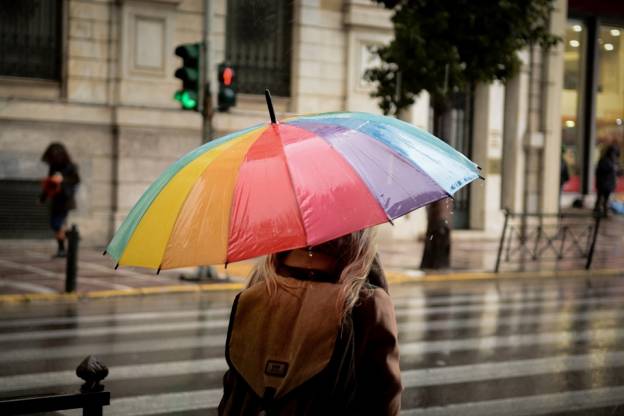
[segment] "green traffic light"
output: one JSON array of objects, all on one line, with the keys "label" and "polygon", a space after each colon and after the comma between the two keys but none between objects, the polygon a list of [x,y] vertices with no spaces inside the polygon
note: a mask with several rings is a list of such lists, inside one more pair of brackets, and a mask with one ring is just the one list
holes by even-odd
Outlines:
[{"label": "green traffic light", "polygon": [[186,110],[199,111],[199,106],[200,78],[199,68],[202,54],[201,53],[202,43],[190,43],[179,45],[175,50],[175,54],[182,59],[182,66],[175,71],[174,76],[182,82],[181,88],[175,93],[174,97],[181,105],[182,109]]},{"label": "green traffic light", "polygon": [[190,91],[185,90],[181,91],[177,91],[174,96],[174,99],[178,101],[182,106],[182,108],[187,109],[193,109],[197,108],[197,103],[198,105],[196,94]]}]

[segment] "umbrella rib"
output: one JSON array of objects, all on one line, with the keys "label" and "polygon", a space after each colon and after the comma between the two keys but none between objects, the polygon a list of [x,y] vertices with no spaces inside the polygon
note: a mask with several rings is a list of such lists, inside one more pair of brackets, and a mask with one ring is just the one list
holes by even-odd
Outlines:
[{"label": "umbrella rib", "polygon": [[[184,207],[189,196],[192,192],[197,183],[197,180],[188,190],[186,194],[182,203],[181,203],[177,213],[176,212],[176,217],[172,224],[171,229],[164,245],[159,264],[156,274],[159,275],[162,268],[162,264],[168,247],[172,236],[178,221],[181,213]],[[196,179],[201,177],[206,170],[214,161],[213,160],[203,169]],[[223,151],[230,150],[227,149]]]},{"label": "umbrella rib", "polygon": [[278,126],[277,131],[277,135],[279,138],[281,146],[280,145],[280,150],[282,153],[284,162],[288,176],[292,191],[297,202],[297,209],[304,234],[304,238],[307,246],[309,242],[308,237],[308,231],[306,227],[301,209],[300,201],[295,188],[290,166],[287,159],[285,152],[284,145],[281,134]]}]

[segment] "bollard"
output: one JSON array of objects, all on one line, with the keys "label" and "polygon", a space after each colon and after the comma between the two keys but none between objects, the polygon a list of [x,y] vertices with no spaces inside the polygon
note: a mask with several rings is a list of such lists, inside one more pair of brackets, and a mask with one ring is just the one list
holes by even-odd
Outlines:
[{"label": "bollard", "polygon": [[77,266],[78,254],[79,233],[76,225],[74,223],[70,230],[66,232],[66,236],[68,247],[66,261],[66,277],[65,292],[68,293],[74,292],[76,288]]}]

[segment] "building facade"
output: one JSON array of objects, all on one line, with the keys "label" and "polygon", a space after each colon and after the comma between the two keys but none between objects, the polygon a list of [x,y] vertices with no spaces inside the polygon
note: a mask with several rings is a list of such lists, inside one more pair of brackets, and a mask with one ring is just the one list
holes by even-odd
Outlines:
[{"label": "building facade", "polygon": [[[217,65],[225,61],[236,66],[239,90],[237,105],[225,113],[215,112],[211,121],[213,137],[269,119],[262,93],[267,86],[272,91],[278,118],[293,114],[333,111],[362,111],[380,113],[376,103],[369,96],[372,87],[361,79],[365,70],[376,63],[369,47],[386,43],[392,38],[391,13],[369,0],[25,0],[0,7],[0,103],[0,217],[14,218],[0,223],[0,233],[9,236],[45,236],[44,210],[30,203],[46,170],[39,157],[49,142],[64,142],[81,169],[82,184],[78,193],[78,208],[69,221],[79,224],[85,240],[93,244],[104,244],[151,181],[173,161],[202,142],[202,120],[198,112],[182,111],[172,98],[180,83],[173,75],[180,62],[173,52],[178,44],[207,41],[210,85],[217,85]],[[452,144],[481,165],[486,181],[474,184],[456,198],[456,225],[479,235],[496,236],[502,225],[501,209],[555,212],[559,207],[562,110],[562,95],[568,48],[562,44],[549,51],[523,51],[523,72],[505,86],[498,84],[479,86],[469,109],[457,107]],[[426,223],[423,209],[404,217],[395,227],[381,226],[381,239],[413,239],[422,234]],[[429,101],[425,94],[400,117],[426,130],[430,124]],[[566,0],[558,0],[551,21],[553,33],[565,36],[569,24]]]}]

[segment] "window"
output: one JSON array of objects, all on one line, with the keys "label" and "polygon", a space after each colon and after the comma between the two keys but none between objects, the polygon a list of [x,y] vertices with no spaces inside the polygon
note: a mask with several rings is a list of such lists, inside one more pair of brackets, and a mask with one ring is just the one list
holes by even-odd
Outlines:
[{"label": "window", "polygon": [[228,0],[226,39],[226,61],[235,67],[237,76],[238,92],[252,94],[263,94],[266,87],[270,89],[272,94],[278,96],[290,96],[291,29],[292,25],[293,5],[292,0]]},{"label": "window", "polygon": [[[598,58],[599,62],[598,91],[596,99],[596,137],[594,157],[596,163],[605,148],[611,145],[616,145],[620,150],[620,167],[624,167],[624,128],[624,26],[600,25],[598,32]],[[618,176],[616,193],[624,193],[624,176]]]},{"label": "window", "polygon": [[[568,167],[570,178],[563,187],[563,192],[590,192],[595,188],[591,182],[592,173],[602,153],[607,146],[614,145],[624,149],[624,26],[606,25],[598,24],[593,36],[588,34],[588,23],[577,20],[568,20],[565,41],[564,64],[564,87],[562,97],[562,131],[563,159]],[[595,109],[587,109],[580,104],[587,93],[584,88],[588,76],[587,71],[588,65],[594,65],[594,62],[587,62],[589,58],[588,47],[595,43],[597,63]],[[594,124],[596,137],[587,137],[579,127],[580,122]],[[616,191],[624,194],[624,177],[619,176]],[[624,152],[621,152],[620,164],[624,166]],[[593,116],[591,120],[586,119]]]},{"label": "window", "polygon": [[10,76],[56,80],[60,80],[61,66],[61,0],[21,0],[19,1],[5,1],[0,8],[0,76]]},{"label": "window", "polygon": [[587,41],[586,36],[587,29],[583,22],[575,20],[568,20],[564,40],[564,77],[562,97],[562,157],[567,165],[569,177],[562,190],[566,192],[581,192],[582,160],[583,144],[579,128],[580,117],[578,113],[579,107],[579,101],[582,97],[583,79],[583,66]]}]

